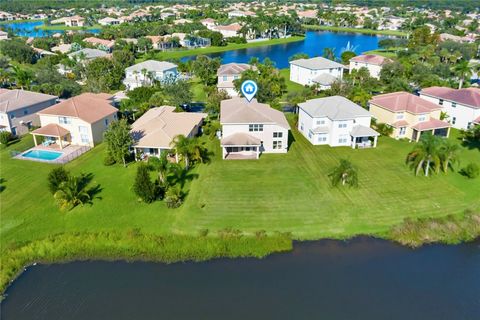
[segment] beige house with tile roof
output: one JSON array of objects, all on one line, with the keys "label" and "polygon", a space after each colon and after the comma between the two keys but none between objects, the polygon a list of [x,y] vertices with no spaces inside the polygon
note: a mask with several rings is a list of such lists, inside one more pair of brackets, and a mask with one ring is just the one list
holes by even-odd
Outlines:
[{"label": "beige house with tile roof", "polygon": [[358,70],[364,67],[368,70],[371,76],[377,79],[381,78],[380,77],[380,73],[384,65],[392,61],[391,60],[379,55],[368,54],[366,55],[362,55],[356,56],[350,59],[349,66],[349,71],[351,74],[353,70]]},{"label": "beige house with tile roof", "polygon": [[250,103],[244,98],[234,98],[221,101],[220,118],[220,122],[222,126],[222,136],[221,143],[223,159],[258,159],[261,153],[286,153],[288,150],[288,135],[290,128],[289,124],[283,113],[270,107],[269,105],[260,103],[254,98]]},{"label": "beige house with tile roof", "polygon": [[407,92],[397,92],[375,96],[369,101],[370,108],[370,112],[377,121],[377,123],[384,123],[392,126],[394,130],[391,136],[397,139],[406,138],[412,141],[418,141],[422,133],[429,132],[435,135],[448,137],[451,125],[447,122],[440,120],[441,107],[438,105]]},{"label": "beige house with tile roof", "polygon": [[245,63],[229,63],[221,65],[217,72],[218,83],[217,84],[217,89],[226,91],[230,97],[235,97],[239,96],[239,95],[235,88],[233,81],[241,77],[241,73],[247,70],[251,69],[256,70],[256,67]]},{"label": "beige house with tile roof", "polygon": [[136,121],[132,125],[131,133],[135,141],[133,148],[136,155],[159,156],[163,150],[171,150],[171,144],[175,136],[180,135],[187,137],[193,137],[197,135],[204,120],[208,115],[204,113],[182,112],[175,112],[175,107],[167,106],[163,106],[150,109]]},{"label": "beige house with tile roof", "polygon": [[39,144],[36,137],[41,136],[62,148],[70,144],[74,145],[89,146],[93,147],[97,143],[103,141],[103,134],[110,123],[117,119],[117,114],[118,110],[113,106],[113,96],[109,94],[103,93],[96,94],[92,93],[84,93],[61,102],[43,110],[37,113],[40,118],[41,128],[31,132],[34,138],[35,145]]},{"label": "beige house with tile roof", "polygon": [[8,131],[16,136],[28,133],[30,128],[40,126],[40,119],[36,113],[55,104],[58,98],[57,96],[49,95],[30,91],[15,89],[17,90],[0,89],[0,131]]}]

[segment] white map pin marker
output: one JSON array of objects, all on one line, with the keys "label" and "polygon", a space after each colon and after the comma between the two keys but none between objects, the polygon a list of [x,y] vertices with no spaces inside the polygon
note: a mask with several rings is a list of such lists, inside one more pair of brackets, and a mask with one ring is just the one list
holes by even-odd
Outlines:
[{"label": "white map pin marker", "polygon": [[254,98],[257,92],[258,88],[257,83],[251,80],[247,80],[243,82],[241,86],[241,91],[243,95],[247,100],[249,103]]}]

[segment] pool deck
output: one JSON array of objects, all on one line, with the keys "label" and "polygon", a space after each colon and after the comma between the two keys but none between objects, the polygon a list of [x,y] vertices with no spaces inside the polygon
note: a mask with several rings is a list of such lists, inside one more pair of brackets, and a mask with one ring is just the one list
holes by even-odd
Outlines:
[{"label": "pool deck", "polygon": [[[91,147],[87,146],[69,145],[62,149],[57,144],[53,144],[48,146],[39,145],[24,151],[14,157],[15,159],[36,161],[40,162],[49,163],[64,164],[76,158],[87,151],[91,149]],[[24,157],[23,155],[28,152],[34,150],[40,150],[56,152],[61,152],[62,154],[61,156],[53,160],[47,160],[35,158]]]}]

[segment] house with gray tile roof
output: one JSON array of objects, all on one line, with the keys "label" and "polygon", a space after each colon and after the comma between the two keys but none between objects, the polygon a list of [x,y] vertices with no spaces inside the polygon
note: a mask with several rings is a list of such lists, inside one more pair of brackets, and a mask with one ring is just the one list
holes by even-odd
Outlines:
[{"label": "house with gray tile roof", "polygon": [[320,90],[325,90],[330,88],[331,84],[336,80],[341,80],[343,77],[343,72],[345,67],[341,64],[331,60],[321,57],[316,57],[308,59],[299,59],[290,61],[290,80],[301,85],[317,85]]},{"label": "house with gray tile roof", "polygon": [[370,128],[371,120],[371,116],[370,112],[346,98],[339,96],[332,96],[323,98],[311,99],[299,104],[299,110],[298,129],[302,135],[314,145],[328,145],[333,147],[342,146],[349,146],[353,148],[359,148],[376,147],[378,134],[375,130]]},{"label": "house with gray tile roof", "polygon": [[58,98],[57,96],[23,90],[14,90],[0,89],[0,131],[8,131],[15,135],[22,135],[28,133],[31,128],[40,125],[40,119],[36,113],[55,104]]},{"label": "house with gray tile roof", "polygon": [[176,80],[179,74],[178,71],[178,65],[165,61],[147,60],[129,67],[125,69],[125,78],[123,82],[128,90],[132,90],[138,87],[145,86],[150,86],[155,81],[164,82],[162,81]]}]

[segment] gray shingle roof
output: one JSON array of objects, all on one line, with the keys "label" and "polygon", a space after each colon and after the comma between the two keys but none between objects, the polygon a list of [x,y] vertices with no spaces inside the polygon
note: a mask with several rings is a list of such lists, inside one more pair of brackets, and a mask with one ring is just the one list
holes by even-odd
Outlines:
[{"label": "gray shingle roof", "polygon": [[127,71],[136,71],[140,72],[144,69],[148,70],[146,71],[160,72],[171,69],[177,67],[177,65],[169,62],[164,61],[148,60],[143,62],[142,62],[129,67],[124,70]]},{"label": "gray shingle roof", "polygon": [[338,79],[334,76],[330,74],[326,73],[323,73],[312,79],[312,81],[321,85],[325,85],[326,86],[330,85]]},{"label": "gray shingle roof", "polygon": [[314,57],[316,58],[304,59],[300,59],[291,61],[290,64],[296,65],[302,67],[314,70],[324,69],[337,68],[343,68],[345,67],[341,64],[336,62],[322,57]]},{"label": "gray shingle roof", "polygon": [[351,101],[346,98],[339,96],[333,96],[331,97],[320,98],[309,100],[299,104],[299,107],[313,117],[327,117],[332,120],[342,120],[353,119],[357,117],[366,117],[371,115],[368,111]]},{"label": "gray shingle roof", "polygon": [[69,54],[68,56],[71,58],[75,57],[83,53],[84,54],[86,59],[91,59],[103,57],[107,56],[109,54],[104,51],[97,49],[85,48],[80,50]]},{"label": "gray shingle roof", "polygon": [[360,125],[357,125],[353,127],[351,132],[350,133],[351,136],[356,137],[364,137],[379,136],[380,134],[374,130],[369,127],[364,126]]}]

